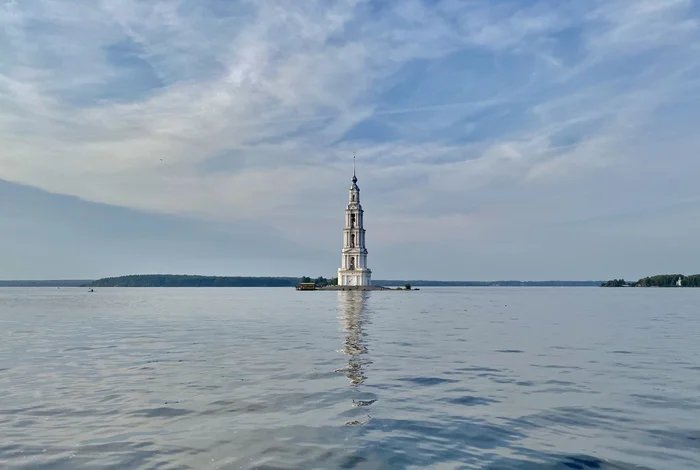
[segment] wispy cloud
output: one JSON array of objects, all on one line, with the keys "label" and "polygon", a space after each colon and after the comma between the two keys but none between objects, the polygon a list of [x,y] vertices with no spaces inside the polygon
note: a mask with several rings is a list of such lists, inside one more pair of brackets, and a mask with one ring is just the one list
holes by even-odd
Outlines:
[{"label": "wispy cloud", "polygon": [[[459,233],[485,240],[504,229],[524,230],[553,224],[580,205],[583,187],[599,192],[602,182],[615,185],[606,204],[619,208],[635,197],[651,205],[662,195],[645,191],[643,182],[663,193],[664,203],[694,192],[680,175],[700,170],[695,154],[697,139],[692,128],[698,91],[698,8],[692,0],[599,0],[580,2],[458,0],[381,2],[366,0],[287,2],[269,0],[232,2],[182,0],[118,1],[37,0],[32,2],[4,1],[0,11],[0,178],[54,192],[126,207],[219,220],[257,219],[295,239],[312,226],[334,246],[334,218],[344,203],[349,158],[355,150],[377,241],[389,244],[396,231],[421,226],[400,238],[408,243],[431,240],[437,234]],[[659,160],[675,170],[649,171]],[[556,205],[541,203],[556,187]],[[310,200],[315,212],[306,212]]]}]

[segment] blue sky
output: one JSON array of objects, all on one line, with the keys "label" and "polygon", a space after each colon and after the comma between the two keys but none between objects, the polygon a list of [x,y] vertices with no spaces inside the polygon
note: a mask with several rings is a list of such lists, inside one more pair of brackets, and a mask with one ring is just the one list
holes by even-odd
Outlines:
[{"label": "blue sky", "polygon": [[700,56],[699,3],[691,0],[501,0],[301,1],[151,0],[147,1],[5,0],[0,9],[0,278],[84,278],[150,272],[244,275],[333,275],[340,260],[341,233],[353,152],[357,154],[358,175],[365,209],[369,260],[375,278],[490,279],[597,279],[699,271],[700,179]]}]

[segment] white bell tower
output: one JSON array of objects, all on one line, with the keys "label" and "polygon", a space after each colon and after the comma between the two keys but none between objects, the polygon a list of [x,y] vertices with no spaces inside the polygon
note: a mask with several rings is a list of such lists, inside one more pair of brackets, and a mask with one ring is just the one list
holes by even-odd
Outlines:
[{"label": "white bell tower", "polygon": [[360,201],[360,189],[357,185],[357,179],[355,171],[355,159],[353,156],[353,171],[352,184],[349,191],[349,201],[345,213],[344,241],[342,251],[341,266],[338,270],[338,286],[371,286],[371,271],[367,266],[367,250],[365,246],[365,231],[363,221],[363,211]]}]

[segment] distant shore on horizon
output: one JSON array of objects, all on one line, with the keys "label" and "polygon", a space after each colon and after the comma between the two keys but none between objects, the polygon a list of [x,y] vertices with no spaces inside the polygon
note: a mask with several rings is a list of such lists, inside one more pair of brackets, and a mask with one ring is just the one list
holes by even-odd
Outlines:
[{"label": "distant shore on horizon", "polygon": [[689,275],[675,274],[661,274],[642,278],[635,282],[629,282],[622,279],[614,279],[601,283],[601,287],[662,287],[666,288],[677,287],[700,287],[700,274]]},{"label": "distant shore on horizon", "polygon": [[[304,277],[264,277],[242,276],[211,276],[189,275],[154,274],[132,275],[112,277],[93,280],[0,280],[0,287],[295,287]],[[422,280],[373,280],[372,285],[391,287],[403,286],[407,284],[418,287],[485,287],[492,286],[515,287],[595,287],[600,286],[602,281],[560,281],[556,280],[536,281],[503,280],[499,281],[444,281]]]},{"label": "distant shore on horizon", "polygon": [[[0,280],[0,287],[202,287],[294,287],[300,282],[315,281],[306,277],[222,276],[157,274],[146,274],[144,275],[131,275],[103,278],[95,280],[90,279],[36,280]],[[506,280],[494,281],[446,281],[424,280],[374,280],[372,284],[376,286],[397,287],[408,285],[418,287],[668,287],[700,287],[700,275],[663,274],[641,278],[637,281],[629,282],[622,279],[614,279],[607,281],[565,281],[557,280],[535,281]]]}]

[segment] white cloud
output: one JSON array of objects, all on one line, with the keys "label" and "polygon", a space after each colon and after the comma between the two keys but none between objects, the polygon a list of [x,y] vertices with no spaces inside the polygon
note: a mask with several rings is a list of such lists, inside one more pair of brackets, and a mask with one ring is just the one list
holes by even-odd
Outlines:
[{"label": "white cloud", "polygon": [[[343,206],[351,151],[358,151],[362,184],[369,184],[366,197],[376,220],[377,240],[388,242],[397,229],[410,231],[406,243],[473,230],[487,238],[487,227],[497,227],[496,217],[518,217],[503,208],[504,193],[513,198],[513,205],[538,200],[538,187],[559,181],[592,178],[610,166],[635,166],[634,144],[654,137],[640,131],[654,124],[656,110],[692,87],[692,72],[699,64],[691,41],[699,38],[690,0],[629,1],[563,2],[555,7],[541,1],[495,6],[492,1],[441,2],[433,9],[418,1],[399,2],[374,10],[367,1],[245,2],[224,14],[209,12],[204,3],[181,0],[80,2],[68,0],[42,0],[34,2],[6,2],[0,10],[0,55],[7,58],[0,67],[0,178],[94,201],[164,212],[197,214],[212,218],[258,218],[298,238],[308,226],[322,227]],[[478,96],[484,61],[491,61],[500,74],[525,74],[519,88],[501,90],[497,97],[457,103],[441,101],[417,106],[405,100],[412,88],[380,103],[377,98],[403,81],[405,68],[422,61],[439,63],[474,59],[470,69]],[[385,142],[369,139],[340,142],[349,130],[370,116],[397,134]],[[159,86],[126,79],[123,59],[107,57],[106,49],[131,46],[140,71],[154,73]],[[580,29],[580,59],[566,58],[565,35]],[[481,112],[502,112],[487,133]],[[230,154],[230,169],[206,170],[216,156],[225,167]],[[460,201],[481,203],[480,211],[466,210]],[[562,187],[561,201],[581,196]],[[417,143],[414,136],[428,129],[428,137]],[[316,214],[303,213],[313,200]]]},{"label": "white cloud", "polygon": [[637,52],[646,49],[672,45],[682,45],[692,34],[697,32],[698,24],[697,19],[688,16],[693,6],[693,0],[641,0],[633,2],[607,2],[593,12],[592,17],[604,23],[606,27],[590,37],[590,47],[600,53],[624,53]]}]

